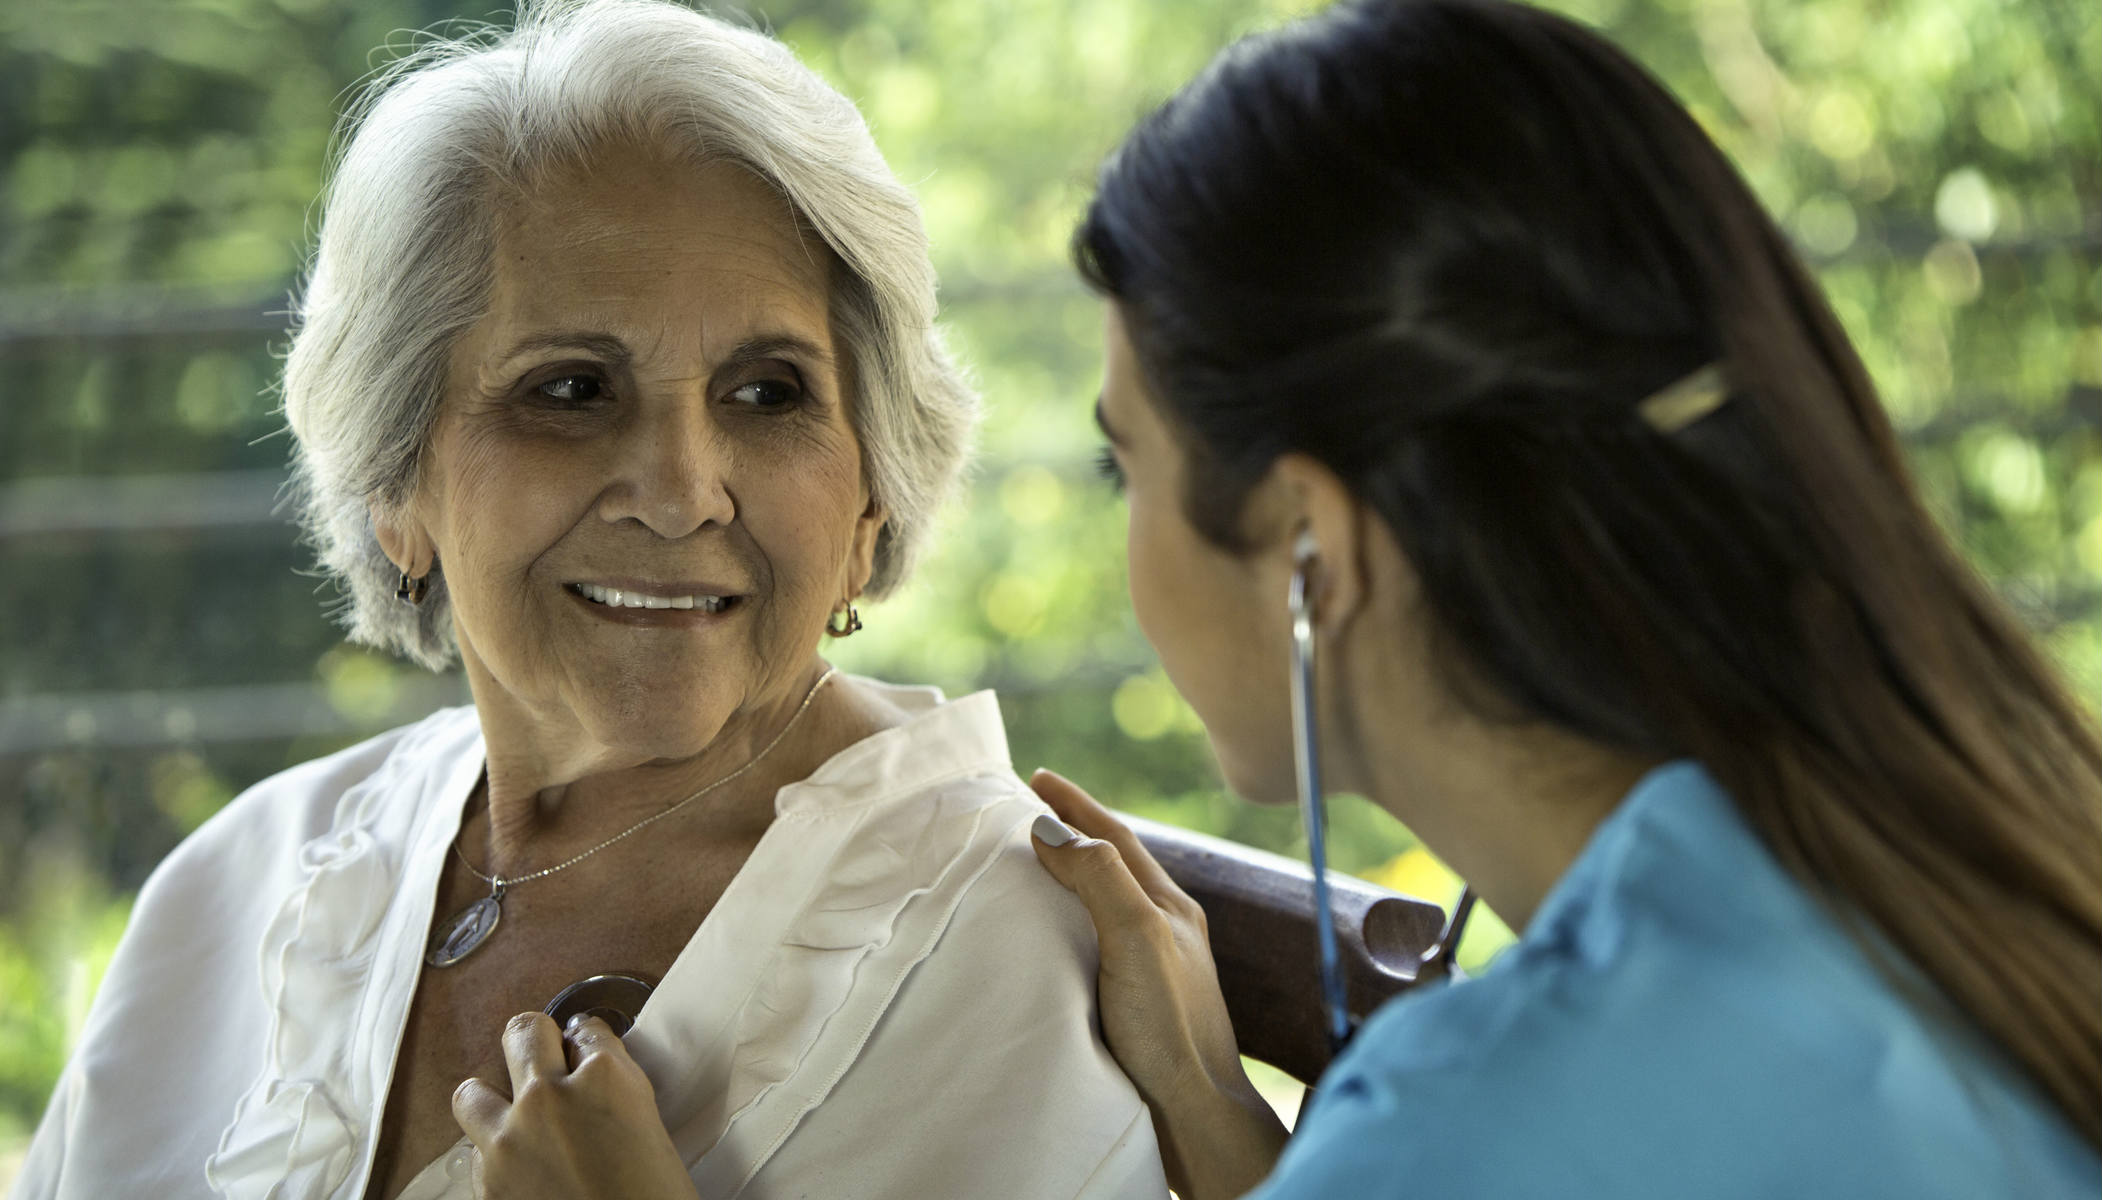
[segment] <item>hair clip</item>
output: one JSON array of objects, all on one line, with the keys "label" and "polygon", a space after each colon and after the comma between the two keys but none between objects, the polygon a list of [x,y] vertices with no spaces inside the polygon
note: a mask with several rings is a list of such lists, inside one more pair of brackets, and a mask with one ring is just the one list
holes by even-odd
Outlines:
[{"label": "hair clip", "polygon": [[1720,363],[1710,363],[1660,390],[1640,402],[1636,407],[1641,418],[1659,433],[1667,435],[1673,434],[1711,414],[1729,399],[1729,389]]}]

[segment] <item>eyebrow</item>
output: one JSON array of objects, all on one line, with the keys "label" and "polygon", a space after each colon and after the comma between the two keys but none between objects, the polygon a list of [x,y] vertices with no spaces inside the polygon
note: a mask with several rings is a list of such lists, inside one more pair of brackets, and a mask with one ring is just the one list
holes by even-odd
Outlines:
[{"label": "eyebrow", "polygon": [[[592,331],[560,331],[527,335],[505,349],[498,362],[510,362],[527,355],[552,350],[579,350],[615,365],[624,365],[632,359],[632,353],[625,341],[614,334]],[[736,366],[786,354],[802,356],[818,367],[828,369],[834,366],[834,355],[808,338],[785,332],[768,332],[744,340],[727,356],[722,365]]]},{"label": "eyebrow", "polygon": [[805,358],[818,368],[829,369],[834,366],[834,356],[827,350],[806,338],[788,333],[766,333],[747,339],[739,344],[724,361],[724,366],[734,366],[787,354]]},{"label": "eyebrow", "polygon": [[1112,444],[1120,447],[1124,444],[1122,439],[1111,426],[1106,417],[1101,397],[1098,395],[1093,411],[1094,421],[1106,439]]},{"label": "eyebrow", "polygon": [[508,363],[527,355],[550,350],[581,350],[616,364],[625,364],[632,355],[623,339],[614,335],[602,332],[560,331],[528,335],[520,339],[505,350],[496,361],[502,363]]}]

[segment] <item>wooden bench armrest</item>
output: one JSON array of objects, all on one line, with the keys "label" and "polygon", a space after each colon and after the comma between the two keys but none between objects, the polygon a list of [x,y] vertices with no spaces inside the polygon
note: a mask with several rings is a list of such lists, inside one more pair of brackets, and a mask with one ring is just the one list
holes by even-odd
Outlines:
[{"label": "wooden bench armrest", "polygon": [[[1309,1084],[1318,1078],[1330,1058],[1321,1001],[1310,868],[1297,861],[1222,839],[1119,813],[1163,867],[1204,909],[1221,985],[1242,1054],[1270,1064]],[[1360,1020],[1386,1000],[1416,983],[1421,955],[1436,942],[1446,919],[1440,906],[1332,872],[1330,886],[1350,1015]]]}]

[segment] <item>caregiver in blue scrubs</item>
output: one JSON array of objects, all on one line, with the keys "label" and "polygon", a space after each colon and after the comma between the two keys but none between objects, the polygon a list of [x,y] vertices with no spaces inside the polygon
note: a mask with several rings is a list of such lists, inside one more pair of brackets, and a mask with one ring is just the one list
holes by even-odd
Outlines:
[{"label": "caregiver in blue scrubs", "polygon": [[[1242,1074],[1197,910],[1117,821],[1073,784],[1046,773],[1035,784],[1066,821],[1039,821],[1040,857],[1089,907],[1101,936],[1101,1013],[1108,1042],[1151,1105],[1174,1182],[1186,1199],[1347,1197],[2102,1197],[2102,754],[2089,716],[1938,530],[1921,503],[1869,378],[1814,282],[1722,154],[1655,80],[1599,38],[1558,17],[1493,0],[1357,1],[1233,48],[1130,136],[1109,162],[1075,243],[1082,271],[1107,298],[1105,378],[1097,415],[1128,498],[1132,602],[1169,675],[1205,722],[1228,783],[1251,801],[1287,800],[1313,758],[1331,788],[1364,793],[1415,831],[1524,936],[1482,979],[1407,993],[1357,1031],[1290,1140]],[[1312,634],[1311,737],[1294,757],[1292,597]]]}]

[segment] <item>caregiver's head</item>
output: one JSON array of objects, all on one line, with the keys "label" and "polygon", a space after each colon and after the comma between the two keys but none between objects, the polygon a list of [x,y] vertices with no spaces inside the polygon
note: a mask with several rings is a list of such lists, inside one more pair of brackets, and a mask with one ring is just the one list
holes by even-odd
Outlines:
[{"label": "caregiver's head", "polygon": [[460,653],[484,716],[530,727],[555,758],[633,762],[695,754],[736,713],[801,696],[822,628],[906,575],[960,466],[976,404],[934,334],[934,279],[915,202],[886,166],[856,110],[772,39],[653,0],[528,5],[515,31],[444,44],[397,65],[371,89],[336,166],[284,379],[304,522],[326,568],[343,584],[351,637],[438,668]]},{"label": "caregiver's head", "polygon": [[[2085,716],[1929,520],[1860,360],[1783,237],[1700,127],[1644,72],[1602,40],[1564,20],[1514,5],[1463,0],[1353,2],[1233,50],[1141,126],[1109,161],[1076,243],[1082,270],[1113,300],[1102,414],[1130,489],[1133,601],[1169,672],[1205,720],[1232,783],[1259,799],[1289,794],[1285,589],[1302,535],[1313,535],[1326,733],[1348,765],[1353,745],[1390,748],[1430,779],[1465,747],[1439,734],[1455,715],[1506,727],[1535,726],[1640,762],[1695,757],[1723,783],[1780,861],[1819,893],[1893,940],[2047,1089],[2091,1139],[2102,1138],[2102,1011],[2079,981],[2102,977],[2102,756]],[[1376,725],[1347,703],[1374,686],[1405,697],[1404,721]]]}]

